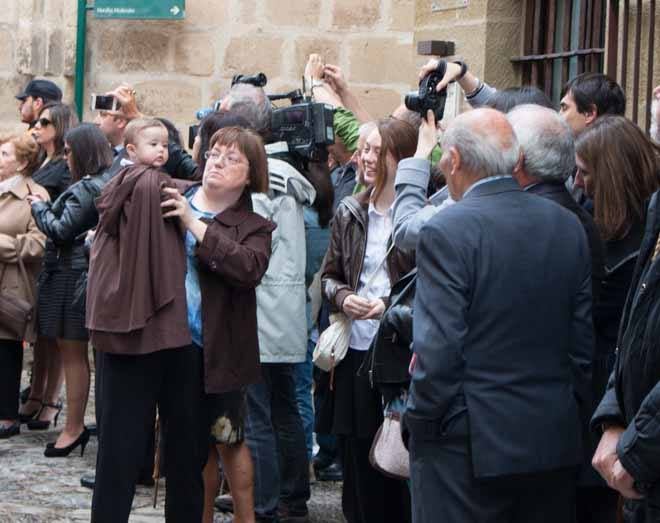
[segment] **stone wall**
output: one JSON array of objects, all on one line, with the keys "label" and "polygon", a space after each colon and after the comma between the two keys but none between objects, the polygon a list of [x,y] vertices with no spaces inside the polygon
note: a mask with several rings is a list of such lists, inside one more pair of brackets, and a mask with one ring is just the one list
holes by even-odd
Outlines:
[{"label": "stone wall", "polygon": [[[509,48],[517,50],[519,37],[515,30],[519,25],[519,1],[471,0],[469,6],[431,14],[431,4],[448,4],[444,2],[406,0],[301,0],[292,3],[275,0],[187,0],[185,21],[167,21],[98,20],[88,12],[85,105],[91,92],[102,92],[124,80],[135,85],[143,110],[171,118],[182,128],[193,121],[196,109],[209,105],[228,89],[233,74],[263,71],[269,76],[268,92],[282,92],[299,86],[307,56],[312,52],[322,53],[328,62],[340,65],[367,108],[376,116],[386,115],[401,101],[403,93],[416,86],[416,70],[427,58],[416,56],[416,44],[421,38],[456,40],[458,55],[466,58],[477,73],[498,85],[515,83],[517,79],[508,61]],[[72,101],[76,29],[76,0],[4,0],[5,10],[0,26],[0,131],[17,128],[14,94],[33,76],[49,76],[64,88],[66,100]]]}]

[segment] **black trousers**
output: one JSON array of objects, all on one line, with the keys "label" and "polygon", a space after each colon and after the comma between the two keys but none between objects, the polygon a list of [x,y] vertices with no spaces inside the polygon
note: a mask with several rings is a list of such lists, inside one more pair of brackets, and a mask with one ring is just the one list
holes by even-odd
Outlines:
[{"label": "black trousers", "polygon": [[411,486],[414,523],[514,523],[573,523],[575,519],[575,494],[577,478],[577,467],[532,474],[505,476],[481,481],[474,477],[471,458],[467,411],[455,417],[441,437],[422,437],[415,433],[414,426],[407,425],[410,434],[409,445],[411,464]]},{"label": "black trousers", "polygon": [[153,424],[153,413],[156,403],[165,429],[166,441],[164,452],[169,465],[166,486],[165,516],[168,523],[187,523],[193,521],[201,521],[203,508],[202,451],[199,438],[200,410],[199,400],[202,389],[202,354],[197,348],[183,347],[137,356],[117,355],[99,352],[97,360],[102,360],[102,377],[99,396],[103,406],[99,429],[101,433],[97,457],[96,480],[92,504],[92,523],[120,523],[128,521],[135,490]]},{"label": "black trousers", "polygon": [[578,486],[577,491],[577,523],[616,523],[619,493],[605,486]]},{"label": "black trousers", "polygon": [[17,420],[18,416],[20,385],[23,357],[23,351],[21,342],[14,340],[0,340],[0,419],[9,420]]},{"label": "black trousers", "polygon": [[[103,375],[103,363],[104,359],[101,352],[94,350],[95,370],[95,414],[97,426],[97,440],[101,439],[101,420],[103,408],[103,401],[101,396]],[[149,414],[149,419],[152,420],[151,425],[151,429],[147,438],[148,442],[142,462],[142,466],[139,475],[140,480],[152,477],[154,466],[154,444],[155,440],[154,433],[156,414],[156,406],[154,405],[153,411]],[[160,472],[162,477],[164,477],[164,460],[161,452]]]},{"label": "black trousers", "polygon": [[410,495],[408,487],[405,481],[388,478],[371,466],[369,462],[369,453],[373,438],[359,438],[352,436],[337,436],[343,467],[342,504],[343,514],[348,523],[405,523],[411,521],[410,510]]}]

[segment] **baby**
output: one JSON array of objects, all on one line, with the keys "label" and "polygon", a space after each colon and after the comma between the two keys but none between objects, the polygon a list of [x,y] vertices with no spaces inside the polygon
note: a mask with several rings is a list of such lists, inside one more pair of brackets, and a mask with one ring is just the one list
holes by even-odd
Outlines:
[{"label": "baby", "polygon": [[125,148],[131,163],[138,165],[144,165],[159,168],[166,164],[168,157],[168,133],[165,125],[156,119],[141,118],[131,121],[127,126],[125,132]]}]

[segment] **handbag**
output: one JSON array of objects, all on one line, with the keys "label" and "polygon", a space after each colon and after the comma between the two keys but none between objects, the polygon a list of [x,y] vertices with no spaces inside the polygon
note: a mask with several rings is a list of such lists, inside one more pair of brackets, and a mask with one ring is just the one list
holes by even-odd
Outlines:
[{"label": "handbag", "polygon": [[375,436],[369,454],[369,461],[374,468],[387,476],[400,480],[409,479],[410,475],[410,469],[409,454],[404,445],[401,433],[401,422],[400,413],[395,411],[386,411],[383,422]]},{"label": "handbag", "polygon": [[[337,364],[343,360],[347,353],[349,344],[352,325],[352,320],[342,312],[330,314],[330,326],[322,332],[319,337],[313,353],[312,360],[314,364],[322,370],[331,373],[330,380],[330,390],[333,390],[334,370]],[[380,267],[384,263],[394,246],[393,241],[392,243],[361,291],[364,293],[371,285],[374,281]]]},{"label": "handbag", "polygon": [[[0,295],[0,325],[22,340],[28,338],[28,331],[33,317],[34,307],[34,296],[23,260],[18,256],[18,265],[28,297],[28,301],[21,297],[10,293],[4,292]],[[0,282],[4,277],[6,268],[5,264]]]}]

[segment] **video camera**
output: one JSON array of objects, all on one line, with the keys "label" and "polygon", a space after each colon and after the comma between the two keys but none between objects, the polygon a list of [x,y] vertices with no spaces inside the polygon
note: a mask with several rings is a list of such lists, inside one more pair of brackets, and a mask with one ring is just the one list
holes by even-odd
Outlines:
[{"label": "video camera", "polygon": [[443,77],[446,71],[446,62],[441,59],[435,71],[431,72],[420,81],[418,91],[408,93],[405,97],[404,103],[407,109],[419,113],[425,120],[428,110],[433,110],[436,122],[442,120],[447,96],[447,92],[446,88],[437,93],[436,87]]},{"label": "video camera", "polygon": [[[334,109],[329,105],[312,101],[310,96],[305,95],[299,88],[288,93],[279,95],[267,95],[271,101],[287,99],[291,102],[290,106],[275,109],[272,114],[271,131],[274,138],[287,143],[289,151],[298,155],[304,160],[323,162],[328,158],[327,146],[335,143],[334,127]],[[303,91],[305,87],[303,78]]]},{"label": "video camera", "polygon": [[[296,154],[304,160],[310,160],[319,162],[327,160],[327,146],[334,144],[335,139],[333,122],[334,118],[334,111],[332,107],[326,104],[313,102],[310,96],[305,95],[299,88],[288,93],[268,95],[270,102],[287,99],[291,102],[290,106],[273,109],[271,124],[272,137],[278,141],[286,141],[290,153]],[[235,75],[232,79],[232,87],[240,82],[258,87],[264,87],[267,83],[267,77],[263,72],[252,76],[244,75]],[[206,116],[219,109],[220,101],[217,101],[213,109],[201,109],[196,114],[197,119],[201,121]],[[189,128],[189,146],[191,149],[198,131],[199,125],[194,125]]]}]

